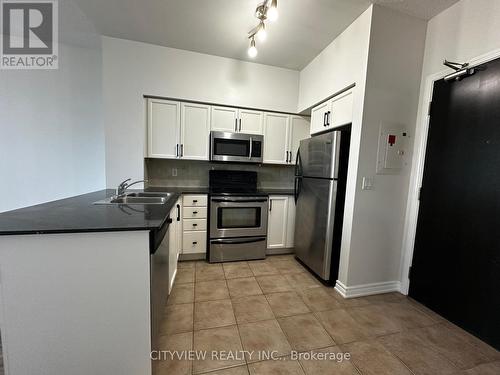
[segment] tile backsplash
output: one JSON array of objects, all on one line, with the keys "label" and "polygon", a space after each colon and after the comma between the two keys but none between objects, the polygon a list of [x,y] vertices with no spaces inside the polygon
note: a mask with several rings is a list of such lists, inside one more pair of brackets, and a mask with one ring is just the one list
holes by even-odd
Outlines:
[{"label": "tile backsplash", "polygon": [[280,165],[245,164],[219,163],[205,161],[176,160],[145,158],[145,178],[149,181],[147,185],[151,187],[208,187],[209,170],[213,169],[255,171],[258,173],[258,188],[293,188],[294,178],[294,166]]}]

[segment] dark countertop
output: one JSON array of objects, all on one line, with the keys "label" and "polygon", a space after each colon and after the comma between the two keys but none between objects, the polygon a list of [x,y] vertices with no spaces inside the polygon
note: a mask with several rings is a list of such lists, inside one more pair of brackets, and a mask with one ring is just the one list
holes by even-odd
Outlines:
[{"label": "dark countertop", "polygon": [[55,233],[97,232],[114,231],[153,230],[160,229],[168,217],[169,213],[179,196],[176,192],[164,205],[96,205],[92,203],[114,195],[114,190],[108,189],[37,205],[8,212],[0,213],[0,235]]},{"label": "dark countertop", "polygon": [[[0,235],[10,235],[56,233],[98,232],[112,231],[157,230],[161,228],[167,218],[170,211],[180,194],[208,194],[208,187],[150,187],[145,191],[158,191],[169,192],[175,194],[163,205],[95,205],[94,202],[104,199],[113,195],[115,191],[111,189],[103,190],[11,211],[0,214]],[[260,194],[275,195],[294,195],[293,189],[286,189],[267,188],[258,190]]]}]

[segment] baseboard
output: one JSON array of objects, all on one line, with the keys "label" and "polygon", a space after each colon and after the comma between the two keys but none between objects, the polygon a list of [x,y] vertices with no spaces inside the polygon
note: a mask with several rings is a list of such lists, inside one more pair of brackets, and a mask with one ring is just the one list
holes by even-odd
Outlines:
[{"label": "baseboard", "polygon": [[293,254],[294,252],[294,248],[283,248],[269,249],[270,248],[266,249],[266,255],[280,255]]},{"label": "baseboard", "polygon": [[344,298],[352,298],[386,293],[393,292],[400,292],[401,288],[401,282],[399,281],[384,282],[367,284],[352,286],[346,286],[341,282],[337,280],[335,287],[336,291]]},{"label": "baseboard", "polygon": [[192,254],[180,254],[178,260],[179,261],[186,261],[201,260],[205,260],[206,258],[206,253],[194,253]]}]

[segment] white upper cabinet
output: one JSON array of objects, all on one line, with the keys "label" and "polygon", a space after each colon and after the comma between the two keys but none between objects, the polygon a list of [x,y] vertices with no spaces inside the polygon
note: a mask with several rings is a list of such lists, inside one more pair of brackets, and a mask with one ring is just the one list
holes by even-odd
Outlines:
[{"label": "white upper cabinet", "polygon": [[353,90],[352,89],[342,93],[327,101],[320,104],[312,109],[311,116],[311,135],[347,124],[352,123],[353,105]]},{"label": "white upper cabinet", "polygon": [[288,204],[288,196],[270,196],[269,199],[268,225],[267,244],[267,248],[285,248],[287,243]]},{"label": "white upper cabinet", "polygon": [[310,131],[311,135],[326,130],[327,118],[331,103],[329,100],[313,108],[311,112],[311,122]]},{"label": "white upper cabinet", "polygon": [[350,90],[332,99],[330,112],[328,120],[328,127],[331,128],[340,126],[352,123],[353,107],[353,92],[354,91]]},{"label": "white upper cabinet", "polygon": [[178,143],[180,123],[180,102],[155,99],[148,99],[148,156],[158,158],[176,158],[178,154],[179,142]]},{"label": "white upper cabinet", "polygon": [[290,117],[289,115],[270,113],[265,113],[264,140],[264,156],[263,154],[264,163],[281,164],[287,164],[289,159],[288,148],[289,143]]},{"label": "white upper cabinet", "polygon": [[300,116],[291,116],[290,121],[290,132],[289,153],[290,151],[289,159],[294,165],[296,157],[300,144],[300,140],[306,139],[310,137],[310,122],[309,118],[304,117]]},{"label": "white upper cabinet", "polygon": [[310,129],[310,124],[308,118],[294,115],[293,116],[282,114],[270,113],[266,113],[264,117],[264,163],[275,164],[294,164],[297,151],[301,140],[309,137]]},{"label": "white upper cabinet", "polygon": [[209,156],[209,143],[210,121],[210,106],[201,104],[181,103],[181,137],[180,142],[181,146],[181,150],[180,154],[183,159],[196,160],[208,160]]},{"label": "white upper cabinet", "polygon": [[239,110],[238,128],[238,132],[249,134],[263,135],[263,124],[264,120],[263,119],[264,115],[263,112],[251,110],[243,109]]},{"label": "white upper cabinet", "polygon": [[211,130],[219,131],[243,133],[261,135],[263,134],[263,112],[259,111],[245,109],[241,109],[228,107],[212,106],[211,113]]},{"label": "white upper cabinet", "polygon": [[239,126],[238,115],[238,108],[221,107],[213,106],[211,108],[211,130],[230,132],[236,132]]}]

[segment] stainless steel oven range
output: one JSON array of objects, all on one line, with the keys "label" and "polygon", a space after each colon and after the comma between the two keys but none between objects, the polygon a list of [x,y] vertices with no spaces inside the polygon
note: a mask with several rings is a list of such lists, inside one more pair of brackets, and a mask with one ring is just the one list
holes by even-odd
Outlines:
[{"label": "stainless steel oven range", "polygon": [[209,242],[209,262],[220,262],[259,259],[264,259],[267,245],[267,224],[268,196],[257,192],[256,185],[256,172],[236,171],[210,171],[211,189],[210,199]]}]

